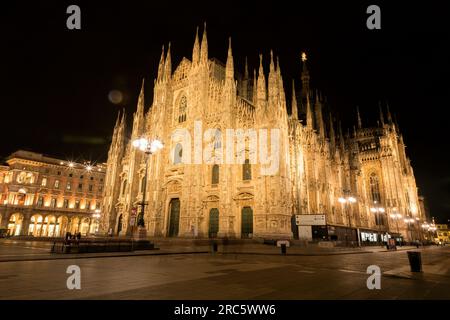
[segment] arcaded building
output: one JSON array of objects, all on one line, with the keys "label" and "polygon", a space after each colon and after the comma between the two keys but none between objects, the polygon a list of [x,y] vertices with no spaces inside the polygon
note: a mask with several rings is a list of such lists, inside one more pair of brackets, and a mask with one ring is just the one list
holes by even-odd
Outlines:
[{"label": "arcaded building", "polygon": [[32,152],[20,150],[7,157],[6,165],[0,166],[0,229],[7,229],[7,233],[11,236],[57,237],[64,236],[66,232],[76,233],[80,232],[83,236],[98,233],[105,173],[106,167],[102,164],[80,163],[73,161],[63,160]]},{"label": "arcaded building", "polygon": [[[208,56],[206,29],[200,41],[197,31],[191,57],[186,57],[172,70],[170,47],[162,53],[153,90],[153,99],[144,99],[144,85],[141,90],[130,130],[126,128],[125,115],[118,118],[108,156],[101,230],[121,235],[132,235],[136,225],[136,213],[140,211],[145,188],[145,226],[149,236],[166,237],[270,238],[274,239],[293,238],[328,239],[370,242],[379,241],[382,237],[419,238],[420,223],[425,219],[420,209],[417,186],[401,134],[386,106],[381,110],[377,127],[365,127],[358,111],[354,128],[344,135],[337,120],[325,110],[326,99],[317,90],[310,88],[310,78],[305,53],[299,61],[300,85],[283,78],[278,60],[271,51],[269,70],[264,70],[261,55],[259,68],[250,73],[246,63],[244,72],[236,72],[230,39],[226,64]],[[163,149],[149,156],[147,176],[144,180],[147,157],[143,151],[133,147],[133,141],[143,137],[150,140],[157,139],[164,143]],[[325,214],[325,224],[304,229],[296,226],[296,215]],[[285,96],[285,84],[291,86],[292,95]]]}]

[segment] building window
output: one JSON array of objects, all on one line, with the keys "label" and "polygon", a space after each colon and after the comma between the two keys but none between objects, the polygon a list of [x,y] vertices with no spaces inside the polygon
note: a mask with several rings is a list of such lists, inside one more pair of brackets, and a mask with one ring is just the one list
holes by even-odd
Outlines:
[{"label": "building window", "polygon": [[180,164],[182,161],[182,155],[183,149],[182,151],[182,146],[179,142],[175,147],[174,152],[174,159],[173,163],[176,164]]},{"label": "building window", "polygon": [[83,185],[84,184],[79,183],[78,186],[78,191],[82,191]]},{"label": "building window", "polygon": [[56,198],[52,198],[51,200],[51,204],[49,205],[53,208],[56,208]]},{"label": "building window", "polygon": [[219,182],[219,165],[215,164],[214,164],[212,168],[212,182],[210,183],[214,184],[218,184]]},{"label": "building window", "polygon": [[41,186],[46,187],[47,183],[47,178],[44,177],[41,182]]},{"label": "building window", "polygon": [[56,189],[60,188],[59,187],[60,180],[59,182],[59,180],[55,180],[54,187]]},{"label": "building window", "polygon": [[251,169],[251,165],[249,159],[246,159],[243,165],[243,180],[251,180],[252,178]]},{"label": "building window", "polygon": [[33,183],[34,181],[34,177],[31,173],[21,172],[17,177],[16,181],[19,183]]},{"label": "building window", "polygon": [[98,200],[96,203],[96,210],[99,210],[100,208],[100,203]]},{"label": "building window", "polygon": [[180,101],[179,110],[178,122],[181,123],[186,121],[186,117],[187,101],[186,96],[182,96]]},{"label": "building window", "polygon": [[90,200],[89,202],[88,200],[86,203],[86,208],[84,209],[89,210],[90,210],[91,204]]},{"label": "building window", "polygon": [[379,181],[378,176],[374,173],[372,173],[369,178],[370,191],[371,193],[372,201],[375,202],[375,201],[380,204],[381,200],[379,185]]},{"label": "building window", "polygon": [[37,205],[38,207],[42,207],[43,206],[43,202],[44,200],[42,196],[39,196],[38,198]]},{"label": "building window", "polygon": [[90,177],[90,180],[94,180],[94,177]]},{"label": "building window", "polygon": [[102,192],[103,190],[103,186],[99,186],[99,192]]},{"label": "building window", "polygon": [[89,192],[92,192],[93,190],[93,185],[89,185]]},{"label": "building window", "polygon": [[61,171],[59,171],[58,170],[57,175],[61,175]]},{"label": "building window", "polygon": [[79,209],[80,207],[80,202],[81,201],[77,200],[75,202],[75,209]]},{"label": "building window", "polygon": [[67,208],[66,209],[69,207],[69,203],[68,199],[64,199],[63,202],[63,208]]},{"label": "building window", "polygon": [[69,182],[67,182],[66,188],[67,190],[71,190],[71,183]]}]

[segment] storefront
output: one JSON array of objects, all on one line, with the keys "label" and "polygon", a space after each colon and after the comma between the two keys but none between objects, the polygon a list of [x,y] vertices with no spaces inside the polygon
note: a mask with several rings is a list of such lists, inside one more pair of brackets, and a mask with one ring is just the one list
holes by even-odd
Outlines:
[{"label": "storefront", "polygon": [[363,229],[359,229],[359,239],[362,246],[379,245],[385,245],[389,240],[390,239],[395,239],[396,244],[402,245],[400,244],[403,242],[403,238],[401,234],[392,233]]},{"label": "storefront", "polygon": [[339,241],[346,244],[347,245],[357,245],[358,240],[357,235],[357,230],[353,228],[349,227],[327,225],[329,240],[334,241]]}]

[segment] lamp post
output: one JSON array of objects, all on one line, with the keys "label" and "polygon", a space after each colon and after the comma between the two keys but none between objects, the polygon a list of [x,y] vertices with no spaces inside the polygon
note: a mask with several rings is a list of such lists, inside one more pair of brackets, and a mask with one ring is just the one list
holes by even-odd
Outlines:
[{"label": "lamp post", "polygon": [[[351,217],[350,213],[347,209],[347,203],[348,205],[349,203],[351,208],[351,204],[356,203],[357,201],[355,197],[349,196],[347,197],[339,197],[338,200],[342,205],[347,214],[349,227],[350,228],[346,228],[351,230],[352,223],[351,225]],[[347,232],[348,234],[348,231],[346,232],[346,236],[347,246],[348,244],[348,237],[349,239]]]},{"label": "lamp post", "polygon": [[380,244],[382,244],[381,231],[380,214],[381,213],[385,213],[385,209],[382,207],[378,205],[378,201],[375,200],[374,202],[374,206],[370,208],[370,210],[371,212],[376,214],[376,224],[378,225],[380,236]]},{"label": "lamp post", "polygon": [[147,235],[146,234],[144,216],[146,201],[145,202],[147,182],[148,172],[148,163],[151,155],[164,147],[162,143],[159,139],[150,140],[147,138],[143,137],[133,141],[132,146],[144,152],[146,156],[145,162],[145,166],[144,181],[142,189],[142,200],[140,210],[138,215],[137,224],[138,228],[136,238],[141,239],[145,239]]},{"label": "lamp post", "polygon": [[394,207],[394,212],[390,214],[391,219],[392,219],[396,222],[396,226],[397,232],[399,235],[399,231],[398,220],[402,218],[402,215],[396,211],[396,210]]}]

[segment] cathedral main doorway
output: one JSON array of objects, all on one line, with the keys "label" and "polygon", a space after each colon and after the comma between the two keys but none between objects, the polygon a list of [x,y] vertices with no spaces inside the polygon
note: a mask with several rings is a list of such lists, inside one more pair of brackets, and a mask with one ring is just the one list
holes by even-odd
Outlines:
[{"label": "cathedral main doorway", "polygon": [[210,210],[209,219],[209,238],[216,238],[219,230],[219,211],[217,208],[213,208]]},{"label": "cathedral main doorway", "polygon": [[180,202],[179,198],[175,198],[170,201],[169,210],[170,214],[169,221],[169,225],[168,236],[170,237],[174,237],[178,236],[179,230],[179,226],[180,206]]},{"label": "cathedral main doorway", "polygon": [[252,238],[253,232],[253,211],[251,207],[243,207],[242,209],[241,230],[241,238]]}]

